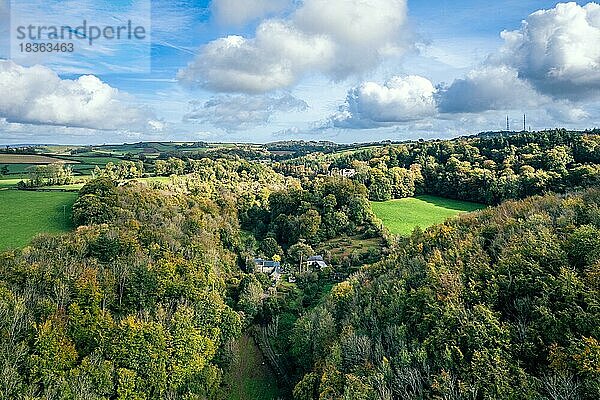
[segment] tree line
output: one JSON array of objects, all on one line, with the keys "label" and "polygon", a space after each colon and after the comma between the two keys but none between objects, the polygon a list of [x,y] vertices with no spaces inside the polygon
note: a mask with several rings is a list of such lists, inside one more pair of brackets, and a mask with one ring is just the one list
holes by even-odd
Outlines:
[{"label": "tree line", "polygon": [[357,172],[352,179],[367,186],[370,200],[381,201],[423,194],[428,194],[488,204],[497,204],[508,199],[518,199],[533,195],[551,192],[565,192],[600,184],[600,136],[597,131],[583,132],[573,132],[562,129],[532,133],[528,132],[470,137],[448,140],[421,141],[397,145],[375,146],[328,156],[309,156],[279,163],[276,169],[283,173],[299,177],[326,174],[334,169],[352,168]]}]

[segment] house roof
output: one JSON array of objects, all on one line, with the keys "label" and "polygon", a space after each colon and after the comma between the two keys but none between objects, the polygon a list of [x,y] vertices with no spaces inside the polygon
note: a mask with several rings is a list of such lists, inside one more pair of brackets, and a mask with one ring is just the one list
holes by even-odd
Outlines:
[{"label": "house roof", "polygon": [[323,256],[321,255],[315,255],[317,256],[312,256],[308,258],[308,261],[324,261]]},{"label": "house roof", "polygon": [[254,261],[255,265],[263,267],[272,268],[279,268],[280,266],[280,262],[278,262],[270,260],[266,260],[259,258],[255,258]]}]

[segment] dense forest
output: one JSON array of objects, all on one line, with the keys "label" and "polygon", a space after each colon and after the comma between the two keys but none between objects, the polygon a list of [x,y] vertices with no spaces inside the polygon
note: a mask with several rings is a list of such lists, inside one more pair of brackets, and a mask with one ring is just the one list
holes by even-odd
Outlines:
[{"label": "dense forest", "polygon": [[237,225],[236,216],[208,199],[164,192],[133,184],[116,189],[112,181],[101,178],[85,187],[74,212],[78,223],[87,223],[72,233],[58,237],[40,235],[28,248],[4,254],[0,260],[0,324],[2,334],[0,398],[92,399],[197,398],[215,398],[220,390],[222,374],[219,365],[225,345],[239,334],[241,327],[240,316],[224,302],[224,275],[236,268],[236,257],[222,232],[233,231]]},{"label": "dense forest", "polygon": [[363,270],[335,287],[325,302],[307,313],[295,324],[291,342],[291,353],[305,374],[294,390],[295,399],[590,399],[600,398],[600,190],[593,190],[564,197],[553,195],[506,203],[496,208],[465,216],[423,232],[416,230],[411,237],[401,241],[388,259]]},{"label": "dense forest", "polygon": [[366,149],[332,155],[326,158],[313,155],[279,163],[278,169],[283,173],[295,176],[313,175],[337,168],[351,168],[357,172],[351,179],[367,186],[370,200],[379,201],[413,196],[417,194],[431,194],[445,197],[491,204],[497,204],[504,200],[513,199],[549,192],[562,192],[600,184],[600,137],[595,130],[586,133],[561,130],[553,130],[533,133],[528,132],[461,138],[453,140],[440,140],[415,142],[399,145],[373,146]]},{"label": "dense forest", "polygon": [[[298,180],[284,177],[265,166],[238,159],[183,161],[171,158],[162,163],[157,160],[155,170],[174,169],[170,182],[141,183],[133,179],[142,175],[143,169],[139,164],[127,161],[95,171],[96,178],[83,187],[73,207],[74,232],[62,236],[40,235],[25,249],[4,253],[0,259],[0,323],[2,335],[0,398],[95,399],[222,398],[228,383],[221,380],[231,358],[231,343],[257,318],[263,318],[264,291],[272,285],[269,278],[246,273],[248,257],[259,255],[270,258],[279,255],[295,264],[300,253],[306,257],[315,254],[310,245],[345,232],[354,234],[357,230],[373,236],[380,234],[373,224],[365,187],[337,178],[325,178],[303,186]],[[312,282],[314,294],[297,293],[301,305],[295,310],[295,318],[299,317],[305,304],[320,297],[321,289]],[[300,277],[299,287],[312,284]]]},{"label": "dense forest", "polygon": [[[296,399],[600,399],[600,137],[597,132],[556,131],[487,135],[455,139],[360,146],[283,142],[248,151],[225,147],[201,158],[183,156],[186,145],[152,159],[140,158],[99,166],[79,193],[72,212],[74,231],[60,235],[40,234],[27,247],[0,254],[0,398],[63,399],[227,399],[234,344],[243,333],[253,336],[279,378],[283,396]],[[392,237],[373,213],[370,201],[409,197],[428,194],[494,205],[423,230],[417,227],[410,237]],[[69,169],[58,166],[34,168],[21,189],[67,183],[73,178]],[[282,282],[255,270],[255,257],[281,263]],[[324,256],[328,266],[311,270],[302,263],[315,254]]]}]

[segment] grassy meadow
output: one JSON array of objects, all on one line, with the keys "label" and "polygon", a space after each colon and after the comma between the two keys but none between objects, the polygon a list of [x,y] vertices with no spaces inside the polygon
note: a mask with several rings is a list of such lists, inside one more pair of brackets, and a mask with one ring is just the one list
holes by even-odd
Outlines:
[{"label": "grassy meadow", "polygon": [[411,234],[415,227],[419,226],[424,229],[430,226],[444,222],[448,218],[453,217],[461,213],[474,211],[485,208],[485,205],[480,204],[437,197],[433,196],[424,195],[413,198],[407,198],[382,202],[371,202],[373,211],[389,230],[391,233],[406,236]]},{"label": "grassy meadow", "polygon": [[54,233],[67,231],[72,228],[71,223],[71,208],[77,197],[77,193],[65,192],[42,192],[7,190],[0,190],[0,251],[25,246],[37,233]]},{"label": "grassy meadow", "polygon": [[280,398],[281,394],[277,384],[276,377],[269,368],[259,349],[254,342],[252,338],[247,335],[244,335],[234,343],[234,349],[236,356],[231,369],[226,380],[230,384],[228,388],[228,400],[252,400],[256,399],[273,400]]},{"label": "grassy meadow", "polygon": [[12,188],[12,187],[16,186],[21,179],[11,178],[7,178],[3,177],[1,178],[0,179],[0,190]]}]

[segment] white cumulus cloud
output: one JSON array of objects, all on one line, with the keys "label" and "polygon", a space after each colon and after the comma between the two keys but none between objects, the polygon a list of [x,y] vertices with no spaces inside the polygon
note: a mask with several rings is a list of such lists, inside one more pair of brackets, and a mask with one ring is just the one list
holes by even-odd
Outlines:
[{"label": "white cumulus cloud", "polygon": [[128,96],[91,75],[82,76],[75,80],[62,79],[50,69],[43,66],[23,67],[12,62],[0,60],[0,117],[11,123],[50,125],[107,130],[130,129],[143,129],[151,127],[150,123],[154,121],[152,113],[143,107],[132,105]]},{"label": "white cumulus cloud", "polygon": [[518,71],[520,77],[530,82],[540,91],[558,98],[575,98],[600,95],[600,4],[592,3],[581,6],[574,2],[557,4],[553,9],[540,10],[528,16],[523,22],[519,30],[501,32],[505,43],[497,60],[513,67]]},{"label": "white cumulus cloud", "polygon": [[394,50],[405,46],[405,41],[409,39],[404,31],[407,18],[407,2],[403,0],[306,0],[293,16],[293,22],[301,31],[318,36],[325,36],[335,43],[334,62],[325,72],[336,79],[343,79],[354,74],[359,74],[376,66],[386,54]]},{"label": "white cumulus cloud", "polygon": [[222,95],[216,96],[204,103],[192,102],[192,109],[185,117],[186,120],[195,120],[204,123],[208,123],[216,127],[229,131],[247,130],[259,126],[266,125],[271,119],[274,114],[283,112],[304,111],[308,109],[308,105],[302,100],[296,98],[287,92],[286,94],[280,95]]},{"label": "white cumulus cloud", "polygon": [[600,5],[593,3],[582,6],[572,2],[558,4],[552,9],[535,11],[524,20],[519,30],[501,32],[504,44],[497,54],[492,55],[479,67],[471,71],[463,78],[457,79],[448,86],[439,88],[437,99],[440,113],[473,113],[508,110],[544,110],[552,119],[562,122],[578,122],[590,117],[581,104],[587,100],[600,97]]},{"label": "white cumulus cloud", "polygon": [[327,37],[307,35],[285,21],[268,20],[259,26],[255,38],[249,39],[239,36],[231,36],[213,41],[204,47],[200,56],[185,69],[179,72],[178,77],[184,82],[221,92],[261,93],[290,86],[304,73],[312,68],[323,68],[331,63],[334,44]]},{"label": "white cumulus cloud", "polygon": [[518,70],[505,66],[484,66],[484,67],[470,71],[465,78],[457,79],[448,87],[440,88],[438,95],[439,108],[441,112],[450,113],[474,113],[492,110],[507,110],[521,108],[534,107],[545,101],[529,84],[518,77]]},{"label": "white cumulus cloud", "polygon": [[339,113],[331,117],[331,122],[335,127],[348,128],[368,128],[393,125],[404,122],[413,121],[437,115],[437,107],[435,99],[436,90],[433,85],[428,79],[418,76],[411,76],[403,77],[395,76],[383,85],[373,82],[366,82],[348,92],[346,103],[341,109]]},{"label": "white cumulus cloud", "polygon": [[286,19],[267,19],[258,26],[254,37],[229,36],[215,40],[204,46],[194,61],[179,72],[178,77],[183,83],[223,92],[261,93],[289,87],[308,74],[319,73],[336,80],[341,80],[370,70],[378,65],[389,53],[398,53],[406,44],[408,36],[404,34],[406,18],[406,0],[306,0]]},{"label": "white cumulus cloud", "polygon": [[583,108],[568,101],[558,101],[548,106],[546,110],[547,112],[554,120],[565,123],[574,123],[583,121],[589,118],[590,114]]},{"label": "white cumulus cloud", "polygon": [[537,92],[528,82],[519,78],[516,70],[506,66],[483,66],[469,72],[464,78],[458,79],[448,86],[441,85],[436,88],[428,79],[418,76],[394,77],[382,85],[375,82],[365,82],[348,92],[345,103],[340,108],[338,112],[321,124],[321,128],[333,127],[349,129],[364,129],[395,126],[420,123],[433,118],[457,118],[453,115],[468,114],[475,115],[479,114],[517,110],[521,112],[536,110],[558,122],[570,123],[579,122],[589,118],[589,114],[582,106],[567,99],[559,100]]},{"label": "white cumulus cloud", "polygon": [[265,16],[284,11],[291,6],[291,0],[213,0],[211,3],[211,10],[216,21],[221,24],[226,25],[241,26],[247,23]]}]

